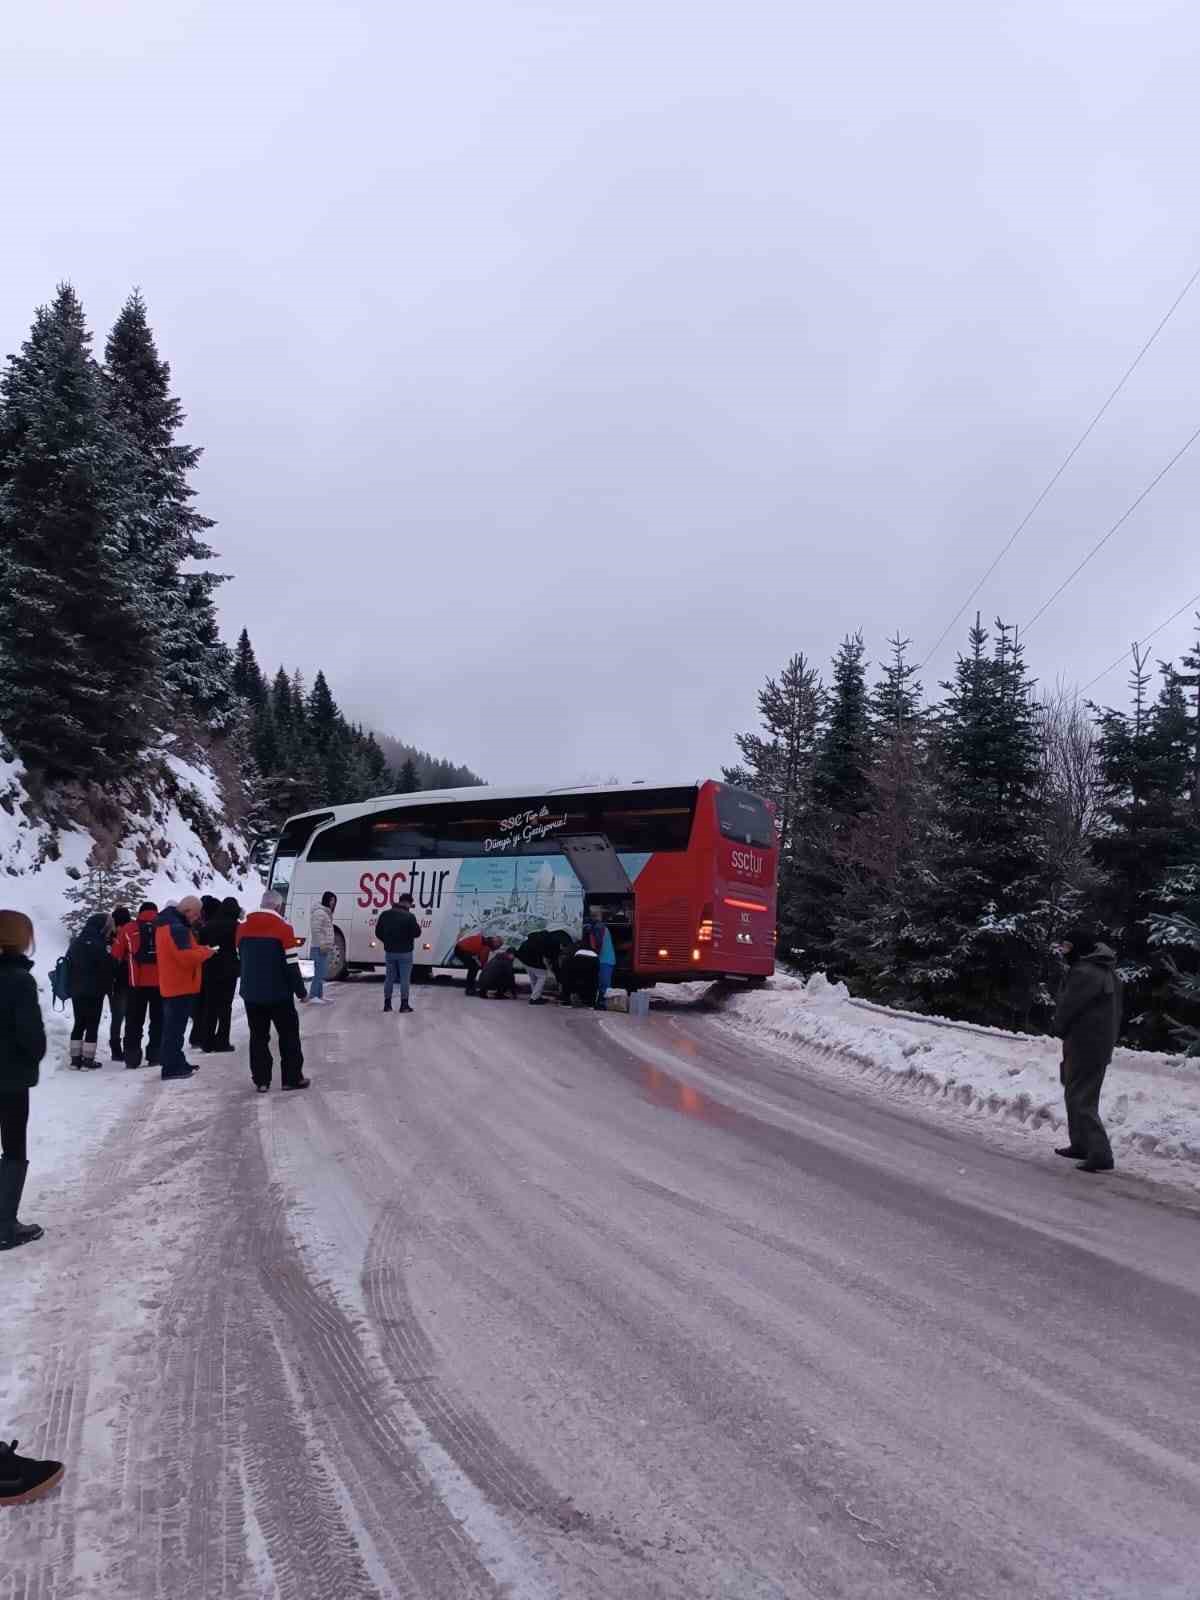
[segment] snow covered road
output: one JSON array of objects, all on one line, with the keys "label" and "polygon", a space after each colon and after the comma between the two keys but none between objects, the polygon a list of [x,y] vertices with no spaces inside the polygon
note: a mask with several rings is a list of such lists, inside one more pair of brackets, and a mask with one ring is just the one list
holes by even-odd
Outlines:
[{"label": "snow covered road", "polygon": [[[755,1600],[957,1597],[961,1600],[1195,1600],[1200,1566],[1200,1216],[1135,1179],[1085,1180],[1048,1148],[996,1149],[757,1050],[693,1007],[663,1010],[644,1020],[464,1000],[454,987],[417,990],[415,1016],[381,1015],[376,984],[340,985],[336,1006],[304,1013],[311,1092],[254,1097],[242,1052],[206,1060],[198,1080],[170,1087],[132,1073],[56,1074],[35,1099],[30,1211],[54,1231],[6,1260],[0,1432],[70,1459],[62,1491],[0,1521],[0,1600],[425,1597]],[[64,1095],[95,1097],[95,1129],[79,1170],[37,1174],[38,1121]]]}]

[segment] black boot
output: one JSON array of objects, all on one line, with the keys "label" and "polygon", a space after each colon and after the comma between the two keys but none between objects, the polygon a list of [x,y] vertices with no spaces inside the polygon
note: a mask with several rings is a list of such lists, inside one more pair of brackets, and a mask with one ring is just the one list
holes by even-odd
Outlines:
[{"label": "black boot", "polygon": [[390,1000],[385,1000],[382,1008],[384,1012],[391,1012],[393,1008]]},{"label": "black boot", "polygon": [[1064,1147],[1057,1147],[1054,1153],[1059,1156],[1070,1159],[1079,1160],[1086,1158],[1086,1151],[1069,1145]]},{"label": "black boot", "polygon": [[9,1443],[0,1442],[0,1504],[11,1504],[31,1501],[55,1487],[62,1477],[64,1470],[63,1464],[55,1461],[41,1461],[19,1456],[16,1451],[18,1441],[14,1440]]},{"label": "black boot", "polygon": [[37,1224],[20,1224],[17,1217],[29,1164],[5,1157],[0,1160],[0,1251],[14,1248],[41,1238],[44,1230]]}]

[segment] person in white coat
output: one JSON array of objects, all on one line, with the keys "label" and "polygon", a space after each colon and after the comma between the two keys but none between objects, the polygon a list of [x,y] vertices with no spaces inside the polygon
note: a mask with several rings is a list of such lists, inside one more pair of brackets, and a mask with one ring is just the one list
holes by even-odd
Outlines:
[{"label": "person in white coat", "polygon": [[313,974],[308,997],[310,1004],[320,1004],[333,1003],[323,994],[324,982],[336,945],[333,917],[337,902],[337,895],[328,890],[322,895],[320,903],[312,908],[310,923],[310,953],[313,964]]}]

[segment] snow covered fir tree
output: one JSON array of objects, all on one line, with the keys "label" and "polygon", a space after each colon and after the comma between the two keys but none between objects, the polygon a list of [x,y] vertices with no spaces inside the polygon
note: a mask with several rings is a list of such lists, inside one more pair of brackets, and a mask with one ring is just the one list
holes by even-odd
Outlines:
[{"label": "snow covered fir tree", "polygon": [[1064,690],[1039,691],[1016,631],[1000,621],[989,631],[978,617],[939,699],[927,701],[899,634],[870,686],[861,635],[848,635],[834,657],[828,685],[805,655],[796,654],[759,695],[760,726],[736,738],[742,761],[725,773],[774,803],[780,835],[779,959],[806,973],[822,970],[860,994],[915,1010],[1018,1029],[1045,1028],[1059,974],[1049,946],[1070,925],[1089,921],[1117,948],[1127,989],[1125,1040],[1147,1048],[1172,1049],[1200,1039],[1200,619],[1196,644],[1178,666],[1162,662],[1153,676],[1136,648],[1126,707],[1097,707]]},{"label": "snow covered fir tree", "polygon": [[[321,670],[309,686],[282,666],[268,683],[245,631],[233,651],[222,639],[214,600],[225,575],[212,569],[211,521],[196,508],[192,478],[202,451],[181,437],[186,417],[156,343],[145,301],[136,289],[125,302],[97,360],[81,302],[66,283],[35,316],[29,335],[0,375],[0,760],[20,766],[20,805],[50,830],[39,848],[53,852],[56,826],[83,826],[95,840],[79,891],[82,905],[95,882],[148,869],[155,847],[148,819],[178,802],[222,873],[233,868],[231,839],[269,836],[292,810],[420,787],[437,777],[470,784],[475,774],[390,740],[387,754],[373,733],[343,715]],[[216,785],[181,791],[179,761],[209,769]]]}]

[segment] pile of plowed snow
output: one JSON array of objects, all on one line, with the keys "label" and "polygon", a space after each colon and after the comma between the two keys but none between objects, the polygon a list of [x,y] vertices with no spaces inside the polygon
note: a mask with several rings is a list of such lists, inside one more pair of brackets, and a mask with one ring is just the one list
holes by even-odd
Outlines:
[{"label": "pile of plowed snow", "polygon": [[[1055,1040],[896,1011],[852,998],[845,987],[818,973],[806,981],[778,975],[764,989],[734,993],[722,1007],[722,1022],[773,1047],[844,1076],[867,1077],[889,1088],[912,1091],[965,1117],[998,1121],[1017,1130],[1043,1131],[1064,1121],[1059,1071],[1061,1045]],[[1117,1157],[1136,1155],[1180,1164],[1179,1176],[1200,1182],[1200,1061],[1183,1057],[1118,1049],[1106,1081],[1102,1109]]]}]

